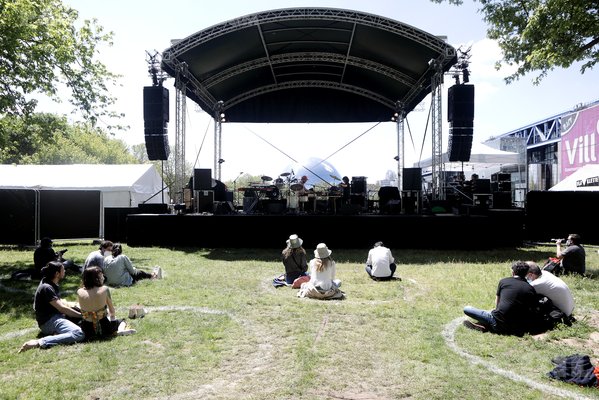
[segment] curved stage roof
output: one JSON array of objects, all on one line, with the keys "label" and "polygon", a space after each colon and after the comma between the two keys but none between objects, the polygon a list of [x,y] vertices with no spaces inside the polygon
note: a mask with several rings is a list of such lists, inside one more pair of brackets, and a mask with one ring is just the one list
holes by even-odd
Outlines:
[{"label": "curved stage roof", "polygon": [[440,38],[401,22],[375,15],[350,10],[323,8],[291,8],[260,12],[218,24],[178,41],[162,53],[162,69],[186,85],[188,97],[199,104],[202,109],[212,115],[223,110],[228,122],[264,122],[281,123],[304,122],[368,122],[389,121],[401,104],[406,115],[431,92],[431,79],[435,72],[434,62],[446,73],[457,61],[455,49]]}]

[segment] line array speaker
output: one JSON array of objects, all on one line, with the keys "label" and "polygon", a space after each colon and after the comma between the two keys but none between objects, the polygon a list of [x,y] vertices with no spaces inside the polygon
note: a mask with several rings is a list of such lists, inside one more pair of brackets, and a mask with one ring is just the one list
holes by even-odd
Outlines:
[{"label": "line array speaker", "polygon": [[450,128],[450,133],[448,141],[448,158],[450,162],[467,162],[470,160],[472,144],[473,136],[471,135],[460,135],[452,134]]},{"label": "line array speaker", "polygon": [[146,148],[148,159],[152,161],[157,160],[167,160],[169,156],[170,150],[167,134],[161,135],[145,135],[145,140]]},{"label": "line array speaker", "polygon": [[402,190],[407,191],[418,191],[422,190],[422,168],[403,168],[402,179]]},{"label": "line array speaker", "polygon": [[467,121],[472,121],[474,118],[474,86],[472,85],[458,84],[460,85],[454,85],[448,88],[448,122]]},{"label": "line array speaker", "polygon": [[169,93],[167,88],[160,86],[147,86],[143,88],[144,114],[144,122],[153,121],[169,122]]}]

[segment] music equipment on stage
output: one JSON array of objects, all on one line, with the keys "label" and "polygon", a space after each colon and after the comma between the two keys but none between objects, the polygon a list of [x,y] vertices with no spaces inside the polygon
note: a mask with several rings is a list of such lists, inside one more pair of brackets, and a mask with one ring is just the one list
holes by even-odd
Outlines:
[{"label": "music equipment on stage", "polygon": [[395,214],[401,211],[400,207],[401,201],[400,193],[398,188],[394,186],[386,186],[380,188],[378,192],[379,204],[379,209],[381,214]]},{"label": "music equipment on stage", "polygon": [[195,211],[198,213],[212,213],[214,209],[214,191],[210,190],[200,190],[196,192],[194,199],[195,203]]},{"label": "music equipment on stage", "polygon": [[402,179],[402,190],[407,191],[411,191],[415,190],[418,191],[422,190],[422,168],[403,168]]},{"label": "music equipment on stage", "polygon": [[471,181],[471,187],[472,193],[486,194],[491,193],[491,183],[490,179],[478,179]]},{"label": "music equipment on stage", "polygon": [[497,172],[499,173],[493,173],[491,176],[491,182],[500,182],[511,181],[511,174],[509,173],[501,173]]},{"label": "music equipment on stage", "polygon": [[210,169],[194,169],[193,182],[193,190],[212,190],[212,180],[211,176],[212,170]]},{"label": "music equipment on stage", "polygon": [[448,144],[448,158],[451,163],[457,161],[466,162],[470,160],[473,137],[474,99],[474,85],[456,84],[448,89],[448,122],[450,122]]},{"label": "music equipment on stage", "polygon": [[354,176],[352,177],[351,186],[351,194],[361,194],[365,195],[367,191],[367,187],[366,178],[365,176]]},{"label": "music equipment on stage", "polygon": [[285,173],[281,173],[280,176],[285,177],[289,176],[290,175],[292,174],[289,172],[283,172]]},{"label": "music equipment on stage", "polygon": [[304,185],[302,184],[296,183],[298,184],[293,184],[290,186],[291,190],[295,191],[299,191],[303,189],[304,187]]},{"label": "music equipment on stage", "polygon": [[262,181],[266,182],[264,181],[271,181],[274,179],[268,176],[263,176],[261,177]]},{"label": "music equipment on stage", "polygon": [[401,195],[401,206],[403,214],[419,214],[421,209],[421,205],[422,201],[421,196],[421,190],[402,190]]}]

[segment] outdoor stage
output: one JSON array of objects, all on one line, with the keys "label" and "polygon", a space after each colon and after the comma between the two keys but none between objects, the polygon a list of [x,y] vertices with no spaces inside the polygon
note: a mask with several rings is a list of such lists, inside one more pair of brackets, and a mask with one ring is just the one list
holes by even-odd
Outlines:
[{"label": "outdoor stage", "polygon": [[524,209],[489,209],[482,215],[458,215],[448,214],[426,215],[364,215],[245,215],[241,214],[219,215],[185,214],[131,214],[127,216],[127,244],[131,246],[189,246],[211,248],[284,248],[287,237],[295,233],[304,239],[304,248],[312,249],[320,242],[325,242],[330,248],[369,248],[377,241],[381,240],[390,248],[487,249],[521,245],[523,241]]}]

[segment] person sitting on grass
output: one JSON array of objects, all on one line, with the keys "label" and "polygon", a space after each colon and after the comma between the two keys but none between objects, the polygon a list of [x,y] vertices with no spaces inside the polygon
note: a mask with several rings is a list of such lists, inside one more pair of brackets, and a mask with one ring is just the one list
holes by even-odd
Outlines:
[{"label": "person sitting on grass", "polygon": [[103,271],[104,267],[105,258],[112,254],[113,244],[110,240],[103,240],[100,244],[99,249],[94,251],[89,254],[85,261],[84,265],[84,269],[86,269],[95,266],[100,267]]},{"label": "person sitting on grass", "polygon": [[112,255],[105,258],[104,271],[103,271],[106,278],[106,283],[110,286],[131,286],[136,282],[143,279],[153,279],[162,277],[160,267],[156,267],[154,272],[151,273],[135,268],[130,260],[126,255],[122,254],[122,245],[118,242],[113,244]]},{"label": "person sitting on grass", "polygon": [[293,284],[294,281],[301,276],[306,276],[307,274],[308,267],[305,249],[302,246],[303,240],[293,233],[286,242],[287,244],[286,248],[282,251],[282,261],[285,268],[285,272],[284,276],[285,282],[289,285]]},{"label": "person sitting on grass", "polygon": [[365,269],[368,275],[374,280],[390,280],[393,276],[396,270],[396,265],[390,249],[384,246],[383,242],[379,241],[375,243],[373,248],[369,250]]},{"label": "person sitting on grass", "polygon": [[334,260],[331,257],[332,251],[323,243],[319,243],[314,252],[314,257],[310,262],[310,280],[301,284],[300,290],[297,297],[306,297],[320,299],[340,299],[344,298],[344,294],[339,288],[342,282],[338,279],[335,279],[336,267]]},{"label": "person sitting on grass", "polygon": [[527,278],[531,286],[534,287],[537,294],[546,297],[563,313],[566,318],[566,322],[574,320],[572,314],[574,309],[575,303],[572,293],[566,283],[560,278],[547,271],[542,271],[538,265],[532,261],[527,261],[529,268]]},{"label": "person sitting on grass", "polygon": [[521,261],[517,261],[512,264],[512,276],[500,280],[496,292],[496,307],[491,311],[487,311],[469,306],[464,307],[463,312],[468,316],[476,320],[476,323],[468,320],[464,320],[464,326],[470,329],[474,329],[484,332],[489,331],[500,334],[505,334],[522,335],[531,328],[530,324],[535,320],[534,310],[537,302],[537,297],[535,289],[528,283],[526,279],[529,269],[528,263]]},{"label": "person sitting on grass", "polygon": [[65,270],[63,264],[57,261],[51,261],[41,270],[42,278],[34,296],[34,307],[36,319],[42,334],[47,335],[39,339],[30,340],[23,344],[18,353],[37,347],[46,348],[61,344],[69,344],[83,341],[85,336],[82,330],[77,324],[66,318],[66,316],[73,318],[81,318],[81,313],[70,307],[60,298],[59,287],[59,283],[65,276]]},{"label": "person sitting on grass", "polygon": [[[104,281],[104,276],[100,267],[95,266],[84,269],[82,280],[82,287],[77,290],[78,301],[82,316],[81,327],[87,340],[110,337],[118,333],[123,334],[125,331],[126,323],[116,319],[115,309],[111,297],[110,289],[103,285]],[[135,333],[135,330],[130,329],[127,333]]]}]

